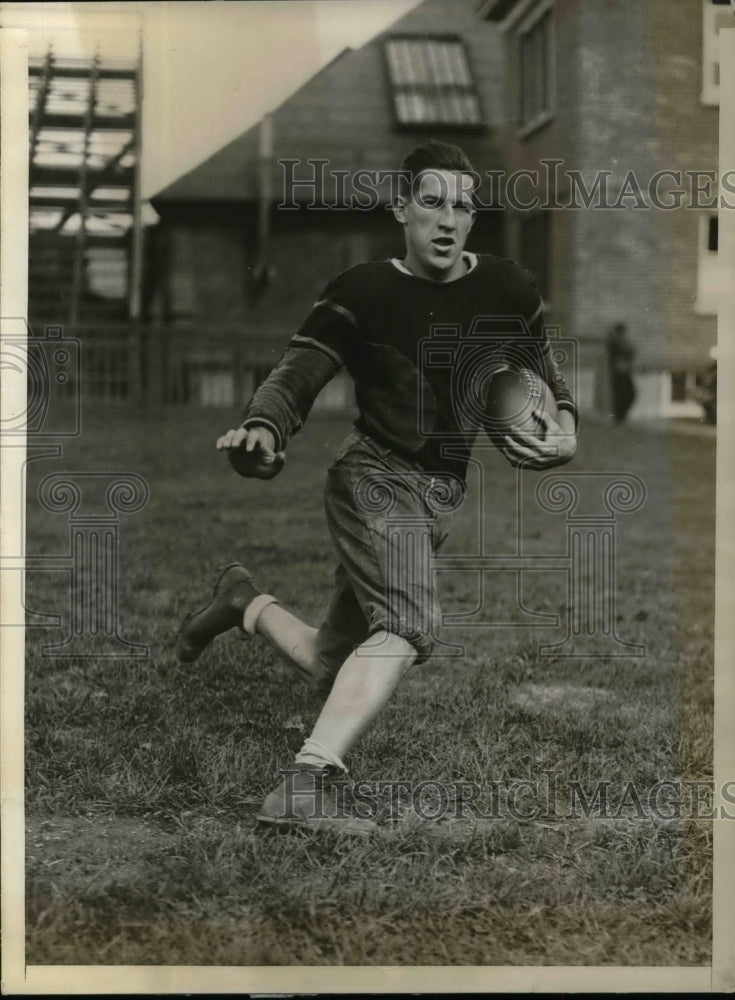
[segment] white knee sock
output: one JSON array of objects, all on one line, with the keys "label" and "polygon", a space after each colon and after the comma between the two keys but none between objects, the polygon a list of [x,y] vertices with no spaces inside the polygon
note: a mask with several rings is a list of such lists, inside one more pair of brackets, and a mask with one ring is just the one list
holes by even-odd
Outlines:
[{"label": "white knee sock", "polygon": [[322,744],[310,738],[307,738],[295,759],[295,763],[303,763],[322,767],[331,765],[347,773],[347,768],[339,757]]},{"label": "white knee sock", "polygon": [[271,595],[265,594],[260,594],[253,599],[248,605],[244,612],[243,619],[243,629],[247,633],[253,636],[256,632],[257,621],[264,608],[273,603],[278,603],[277,599]]}]

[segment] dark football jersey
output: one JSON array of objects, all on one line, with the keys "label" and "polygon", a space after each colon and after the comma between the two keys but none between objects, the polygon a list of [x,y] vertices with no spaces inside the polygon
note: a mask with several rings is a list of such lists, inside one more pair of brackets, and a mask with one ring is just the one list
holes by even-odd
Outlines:
[{"label": "dark football jersey", "polygon": [[533,368],[548,383],[559,408],[577,412],[563,375],[556,367],[544,327],[542,300],[530,274],[512,261],[487,255],[466,254],[468,272],[452,282],[437,282],[413,275],[397,260],[359,264],[343,272],[328,285],[289,344],[276,368],[258,389],[246,410],[244,425],[262,423],[274,430],[279,450],[302,425],[320,389],[344,365],[354,380],[358,412],[356,427],[431,472],[449,471],[464,479],[471,449],[481,427],[490,380],[497,371],[509,366]]}]

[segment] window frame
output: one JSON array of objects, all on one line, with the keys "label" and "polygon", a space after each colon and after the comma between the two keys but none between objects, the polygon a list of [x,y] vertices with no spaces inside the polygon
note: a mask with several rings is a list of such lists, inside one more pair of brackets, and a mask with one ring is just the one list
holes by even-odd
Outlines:
[{"label": "window frame", "polygon": [[674,405],[686,402],[691,399],[691,391],[695,383],[695,373],[690,369],[674,369],[669,371],[670,380],[669,393],[669,403]]},{"label": "window frame", "polygon": [[[385,36],[381,46],[385,77],[389,95],[394,128],[407,131],[430,130],[469,132],[485,131],[486,127],[483,105],[468,47],[463,37],[458,34],[427,34],[398,33]],[[390,44],[397,42],[411,42],[424,44],[439,43],[460,45],[470,82],[459,93],[474,98],[477,108],[477,121],[443,120],[405,120],[400,117],[398,95],[402,93],[421,92],[430,89],[441,89],[441,85],[421,83],[409,85],[396,83],[393,75],[389,50]],[[458,85],[446,84],[443,87],[456,92]]]},{"label": "window frame", "polygon": [[[552,120],[555,116],[556,100],[555,50],[556,46],[555,33],[554,5],[553,0],[541,0],[513,25],[517,58],[517,111],[520,124],[516,134],[522,139],[537,131]],[[522,50],[524,41],[544,19],[548,19],[548,31],[546,37],[546,75],[545,79],[546,105],[540,112],[527,120],[523,120],[523,105],[524,91]]]},{"label": "window frame", "polygon": [[731,4],[715,3],[711,0],[702,0],[702,87],[700,97],[701,103],[707,106],[718,106],[720,102],[720,88],[719,81],[715,77],[715,67],[719,67],[719,28],[716,28],[719,15],[730,13],[730,25],[735,27],[735,20]]}]

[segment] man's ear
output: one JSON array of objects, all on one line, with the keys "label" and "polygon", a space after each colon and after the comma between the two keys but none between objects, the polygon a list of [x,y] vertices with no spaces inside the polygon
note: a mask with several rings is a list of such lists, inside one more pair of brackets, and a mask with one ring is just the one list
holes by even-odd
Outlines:
[{"label": "man's ear", "polygon": [[402,195],[398,195],[393,199],[392,208],[394,216],[399,223],[405,224],[407,220],[406,215],[406,207],[407,199]]}]

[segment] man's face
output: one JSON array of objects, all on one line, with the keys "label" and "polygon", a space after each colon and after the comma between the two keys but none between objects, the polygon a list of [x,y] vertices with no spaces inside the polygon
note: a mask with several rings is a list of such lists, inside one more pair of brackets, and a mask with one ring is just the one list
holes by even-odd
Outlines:
[{"label": "man's face", "polygon": [[472,179],[470,175],[455,171],[432,169],[422,172],[414,181],[412,193],[398,198],[394,210],[395,216],[404,227],[406,250],[405,264],[413,274],[436,281],[451,281],[463,274],[465,266],[461,256],[475,216],[472,198]]}]

